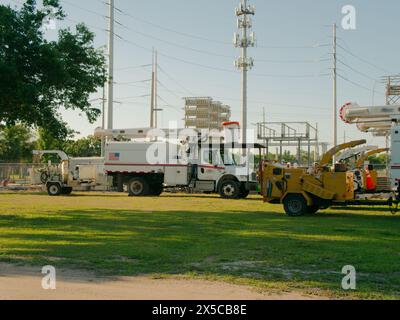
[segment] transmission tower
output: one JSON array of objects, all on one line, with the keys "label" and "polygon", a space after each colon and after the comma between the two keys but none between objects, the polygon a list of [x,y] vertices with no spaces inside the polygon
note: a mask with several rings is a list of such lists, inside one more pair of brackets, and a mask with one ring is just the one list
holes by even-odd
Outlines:
[{"label": "transmission tower", "polygon": [[241,56],[235,63],[236,67],[240,69],[242,73],[242,108],[241,135],[243,144],[247,143],[247,71],[254,66],[254,60],[247,57],[247,49],[250,47],[254,47],[255,43],[255,36],[253,31],[249,35],[249,31],[252,27],[252,21],[250,16],[255,16],[255,7],[247,4],[247,0],[242,0],[239,6],[236,10],[236,15],[238,18],[238,27],[241,31],[241,36],[237,33],[234,34],[234,44],[236,48],[241,47]]}]

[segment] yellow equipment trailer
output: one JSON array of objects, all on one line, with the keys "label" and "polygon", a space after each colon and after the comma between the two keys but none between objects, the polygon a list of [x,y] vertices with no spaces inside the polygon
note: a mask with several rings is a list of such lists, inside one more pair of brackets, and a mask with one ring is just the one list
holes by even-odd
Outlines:
[{"label": "yellow equipment trailer", "polygon": [[[333,170],[330,165],[332,158],[339,152],[348,148],[352,148],[366,143],[366,140],[357,140],[334,147],[324,155],[319,163],[315,163],[313,167],[307,170],[303,168],[289,168],[277,163],[263,162],[260,175],[262,188],[261,191],[265,202],[279,204],[283,204],[286,213],[290,216],[300,216],[310,213],[315,213],[321,209],[325,209],[333,205],[361,204],[359,200],[355,200],[354,181],[354,174],[347,170],[346,166],[342,164],[333,165]],[[374,202],[374,204],[387,204],[387,202]]]}]

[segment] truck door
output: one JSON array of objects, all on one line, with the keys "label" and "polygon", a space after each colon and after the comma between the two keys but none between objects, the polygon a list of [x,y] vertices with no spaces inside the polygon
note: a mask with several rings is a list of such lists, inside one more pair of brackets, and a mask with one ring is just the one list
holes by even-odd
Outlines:
[{"label": "truck door", "polygon": [[225,171],[224,167],[219,150],[202,149],[202,153],[201,164],[199,165],[198,174],[198,180],[205,181],[218,181]]}]

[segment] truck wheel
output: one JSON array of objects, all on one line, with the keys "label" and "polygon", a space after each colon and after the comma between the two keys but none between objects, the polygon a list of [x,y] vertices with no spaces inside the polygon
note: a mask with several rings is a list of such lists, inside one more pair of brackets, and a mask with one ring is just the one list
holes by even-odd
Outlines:
[{"label": "truck wheel", "polygon": [[240,186],[236,181],[232,180],[227,180],[221,183],[220,190],[219,192],[221,197],[227,199],[238,199],[240,196]]},{"label": "truck wheel", "polygon": [[248,189],[247,191],[244,187],[241,189],[240,196],[241,199],[245,199],[249,196],[250,192]]},{"label": "truck wheel", "polygon": [[151,195],[156,196],[160,196],[163,192],[163,185],[161,184],[154,184],[156,185],[151,185],[150,191]]},{"label": "truck wheel", "polygon": [[311,206],[310,205],[307,209],[307,213],[309,214],[313,214],[317,213],[320,209],[320,207],[315,205]]},{"label": "truck wheel", "polygon": [[303,196],[299,194],[290,194],[285,198],[283,203],[286,214],[292,217],[297,217],[302,216],[308,213],[308,208],[307,203]]},{"label": "truck wheel", "polygon": [[149,195],[149,185],[145,179],[137,177],[130,180],[128,184],[128,188],[129,196],[133,196],[137,197],[141,196],[145,196]]},{"label": "truck wheel", "polygon": [[49,195],[52,196],[59,196],[62,192],[62,188],[60,184],[56,183],[52,183],[48,185],[47,190]]},{"label": "truck wheel", "polygon": [[72,193],[73,189],[72,187],[64,187],[63,189],[62,187],[62,192],[60,192],[64,195],[70,195]]}]

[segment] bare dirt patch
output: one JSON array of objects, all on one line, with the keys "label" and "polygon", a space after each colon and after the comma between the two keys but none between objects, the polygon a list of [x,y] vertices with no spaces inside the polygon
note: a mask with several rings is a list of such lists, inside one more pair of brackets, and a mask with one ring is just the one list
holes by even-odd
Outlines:
[{"label": "bare dirt patch", "polygon": [[166,279],[155,279],[147,276],[133,277],[97,277],[92,273],[84,271],[68,270],[57,270],[57,290],[44,290],[41,286],[42,277],[41,268],[33,267],[23,267],[0,263],[0,300],[76,300],[198,300],[302,300],[321,299],[321,297],[310,296],[297,292],[284,293],[280,294],[267,292],[260,292],[250,287],[230,284],[222,282],[216,282],[200,280],[170,278]]}]

